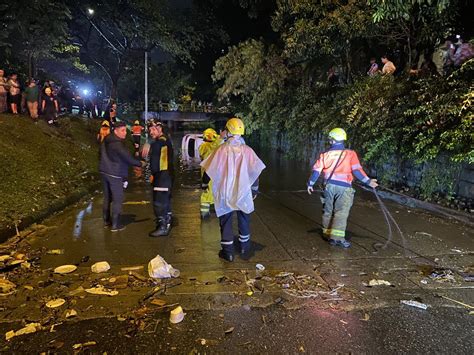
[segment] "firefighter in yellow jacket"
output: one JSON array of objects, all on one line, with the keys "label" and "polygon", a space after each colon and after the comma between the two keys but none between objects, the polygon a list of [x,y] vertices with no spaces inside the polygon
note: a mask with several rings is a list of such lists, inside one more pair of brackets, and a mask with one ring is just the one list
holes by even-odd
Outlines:
[{"label": "firefighter in yellow jacket", "polygon": [[[211,128],[207,128],[203,133],[203,142],[199,148],[199,154],[202,162],[215,151],[219,147],[221,140],[219,136],[215,130]],[[210,181],[206,189],[202,191],[201,198],[200,209],[201,219],[206,219],[210,217],[210,207],[214,204],[214,200],[212,192],[212,181]],[[203,174],[205,170],[201,169],[201,177]]]}]

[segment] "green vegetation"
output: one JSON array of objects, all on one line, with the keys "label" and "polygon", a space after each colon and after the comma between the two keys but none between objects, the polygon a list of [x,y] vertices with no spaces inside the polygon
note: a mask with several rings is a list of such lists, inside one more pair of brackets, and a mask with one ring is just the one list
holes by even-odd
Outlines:
[{"label": "green vegetation", "polygon": [[44,121],[34,125],[27,116],[17,116],[2,114],[0,118],[0,160],[2,164],[0,171],[0,231],[3,232],[7,229],[14,230],[15,223],[19,225],[23,222],[28,224],[47,215],[57,209],[63,207],[74,198],[78,198],[86,193],[97,184],[98,158],[98,146],[95,140],[98,122],[76,118],[60,118],[60,127],[49,127]]},{"label": "green vegetation", "polygon": [[[349,133],[349,144],[360,152],[361,157],[377,171],[378,178],[385,182],[403,182],[396,179],[400,167],[409,160],[416,165],[434,166],[436,160],[446,158],[447,164],[442,170],[454,172],[447,175],[450,180],[462,163],[474,163],[474,144],[473,95],[474,60],[470,60],[448,77],[435,76],[429,77],[408,76],[408,69],[423,55],[438,48],[455,23],[461,1],[431,1],[419,0],[407,2],[392,0],[347,1],[337,0],[318,1],[278,1],[272,24],[280,39],[272,42],[251,39],[230,48],[228,53],[216,62],[213,79],[219,84],[218,94],[221,100],[230,99],[251,130],[268,130],[286,133],[294,151],[301,152],[306,148],[309,139],[336,126],[344,127]],[[386,52],[400,52],[401,75],[394,77],[369,77],[365,74],[372,53],[378,53],[379,57]],[[443,179],[436,179],[428,168],[420,183],[421,195],[428,196],[437,191],[450,195],[453,187]],[[327,69],[334,65],[338,68],[339,79],[337,85],[329,85],[327,78]]]}]

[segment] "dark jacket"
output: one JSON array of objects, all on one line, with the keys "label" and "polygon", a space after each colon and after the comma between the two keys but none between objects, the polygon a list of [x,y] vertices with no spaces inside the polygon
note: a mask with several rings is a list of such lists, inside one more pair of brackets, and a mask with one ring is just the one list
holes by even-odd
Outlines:
[{"label": "dark jacket", "polygon": [[132,157],[132,156],[125,146],[122,140],[117,137],[114,133],[110,133],[105,139],[100,148],[100,160],[99,171],[102,173],[113,176],[125,178],[128,176],[128,170],[129,166],[141,166],[140,161]]},{"label": "dark jacket", "polygon": [[167,171],[172,174],[173,170],[173,150],[171,142],[165,135],[163,135],[151,143],[150,158],[150,165],[151,171],[153,175],[165,171]]}]

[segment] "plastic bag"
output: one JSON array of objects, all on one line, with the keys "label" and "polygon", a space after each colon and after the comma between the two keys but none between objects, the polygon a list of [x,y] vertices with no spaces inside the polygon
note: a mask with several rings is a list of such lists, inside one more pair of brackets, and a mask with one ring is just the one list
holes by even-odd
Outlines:
[{"label": "plastic bag", "polygon": [[159,255],[158,255],[148,263],[148,273],[151,278],[168,278],[175,277],[173,278],[179,277],[180,271],[174,268],[169,264]]}]

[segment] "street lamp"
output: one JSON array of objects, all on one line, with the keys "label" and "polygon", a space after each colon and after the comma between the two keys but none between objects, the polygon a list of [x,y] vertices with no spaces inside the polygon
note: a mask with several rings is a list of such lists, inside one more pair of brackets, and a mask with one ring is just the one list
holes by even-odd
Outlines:
[{"label": "street lamp", "polygon": [[88,14],[92,16],[93,14],[94,16],[94,11],[95,13],[94,9],[90,8],[87,9]]}]

